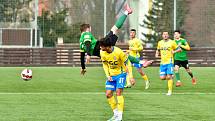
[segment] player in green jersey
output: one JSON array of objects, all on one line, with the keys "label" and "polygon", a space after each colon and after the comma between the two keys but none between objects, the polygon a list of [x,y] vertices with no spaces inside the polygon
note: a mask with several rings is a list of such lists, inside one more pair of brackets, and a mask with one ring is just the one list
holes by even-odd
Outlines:
[{"label": "player in green jersey", "polygon": [[86,72],[85,61],[85,53],[87,53],[86,59],[86,63],[89,63],[90,59],[91,54],[92,55],[99,56],[100,54],[95,50],[100,49],[99,44],[98,42],[92,34],[91,31],[91,26],[88,24],[83,24],[80,26],[81,36],[79,41],[80,43],[80,51],[81,67],[82,67],[81,70],[81,74],[84,74]]},{"label": "player in green jersey", "polygon": [[178,30],[177,29],[174,33],[174,38],[176,39],[174,39],[177,44],[181,49],[181,52],[175,53],[174,56],[174,69],[177,82],[176,83],[176,87],[178,87],[182,85],[181,81],[180,80],[179,69],[180,67],[184,67],[186,71],[190,76],[192,79],[192,84],[194,85],[196,84],[196,80],[190,68],[189,69],[189,65],[187,55],[187,51],[191,50],[190,49],[190,47],[186,40],[186,39],[181,38],[181,32]]},{"label": "player in green jersey", "polygon": [[[91,31],[91,26],[88,24],[82,24],[80,28],[81,32],[80,42],[81,58],[81,74],[83,74],[84,75],[86,71],[85,62],[85,53],[87,53],[86,59],[86,63],[89,63],[90,61],[90,56],[92,56],[92,55],[100,57],[100,49],[99,40],[98,42],[92,34]],[[124,7],[124,11],[123,13],[116,22],[114,26],[112,27],[110,32],[107,34],[105,38],[111,38],[112,47],[113,45],[114,47],[118,38],[116,35],[117,31],[121,28],[126,19],[128,15],[132,13],[132,11],[130,7],[129,7],[127,3]],[[142,63],[143,63],[142,61],[135,59],[137,58],[131,57],[129,55],[129,59],[131,62]]]}]

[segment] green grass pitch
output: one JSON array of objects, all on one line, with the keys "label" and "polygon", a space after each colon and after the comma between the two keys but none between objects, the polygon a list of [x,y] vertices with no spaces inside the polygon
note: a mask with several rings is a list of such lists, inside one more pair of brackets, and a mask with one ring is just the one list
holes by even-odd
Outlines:
[{"label": "green grass pitch", "polygon": [[[107,102],[105,95],[105,76],[102,67],[95,67],[87,68],[87,73],[84,77],[79,75],[80,68],[64,67],[32,67],[33,73],[33,79],[27,82],[20,79],[20,73],[24,67],[0,67],[0,121],[104,121],[112,116],[112,112]],[[151,82],[151,86],[148,90],[144,90],[144,83],[140,76],[135,69],[133,70],[136,81],[135,87],[124,90],[125,102],[125,109],[123,117],[124,121],[215,121],[214,113],[215,111],[215,67],[193,67],[192,70],[198,81],[197,85],[193,86],[190,77],[185,73],[184,69],[180,69],[181,79],[184,85],[181,87],[174,87],[173,96],[166,96],[167,88],[167,82],[159,79],[159,67],[150,67],[145,69],[144,69]]]}]

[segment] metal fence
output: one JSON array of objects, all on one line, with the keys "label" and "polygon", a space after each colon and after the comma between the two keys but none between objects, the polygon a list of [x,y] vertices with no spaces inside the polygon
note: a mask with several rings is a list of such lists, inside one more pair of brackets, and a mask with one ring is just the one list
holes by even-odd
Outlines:
[{"label": "metal fence", "polygon": [[[64,43],[77,43],[80,35],[79,28],[80,24],[84,23],[88,23],[92,25],[92,32],[96,38],[101,38],[107,33],[114,24],[117,18],[120,14],[120,11],[125,2],[129,3],[134,10],[133,14],[129,16],[123,27],[119,33],[119,41],[124,42],[129,39],[129,28],[135,28],[138,32],[138,37],[144,41],[147,39],[143,37],[143,33],[156,32],[143,27],[142,28],[143,21],[148,10],[154,8],[164,12],[162,20],[158,18],[155,22],[161,22],[155,27],[159,27],[165,25],[157,34],[167,28],[172,30],[177,29],[181,29],[183,32],[183,36],[190,42],[192,46],[200,47],[215,46],[214,36],[215,26],[215,16],[214,12],[215,8],[215,0],[0,0],[0,28],[8,28],[13,29],[24,28],[38,30],[34,33],[26,36],[26,37],[31,36],[30,38],[35,38],[35,47],[39,47],[40,37],[43,37],[43,45],[49,45],[46,43],[52,41],[55,45],[58,39],[64,38]],[[4,41],[1,33],[0,38],[1,41],[0,46],[4,45]],[[153,4],[154,1],[158,1],[160,8]],[[28,39],[27,47],[32,40]],[[170,23],[166,22],[170,20]]]}]

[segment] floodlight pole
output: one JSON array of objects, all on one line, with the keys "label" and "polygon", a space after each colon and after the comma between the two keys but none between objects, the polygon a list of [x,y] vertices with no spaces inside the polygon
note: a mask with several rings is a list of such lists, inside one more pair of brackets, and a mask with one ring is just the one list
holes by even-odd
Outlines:
[{"label": "floodlight pole", "polygon": [[174,0],[174,28],[172,29],[176,30],[176,12],[177,8],[175,7],[177,7],[176,2],[176,0]]},{"label": "floodlight pole", "polygon": [[38,4],[39,4],[38,0],[35,0],[35,47],[37,47],[37,33],[38,35],[37,30],[37,25],[38,27],[37,23],[38,11]]},{"label": "floodlight pole", "polygon": [[106,23],[107,25],[106,16],[106,8],[107,10],[106,6],[106,2],[107,4],[106,0],[104,0],[104,37],[106,34]]}]

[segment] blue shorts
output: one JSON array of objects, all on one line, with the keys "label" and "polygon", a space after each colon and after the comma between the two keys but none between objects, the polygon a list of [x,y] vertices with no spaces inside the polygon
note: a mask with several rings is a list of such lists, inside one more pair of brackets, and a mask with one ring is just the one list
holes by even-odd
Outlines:
[{"label": "blue shorts", "polygon": [[[132,65],[136,68],[142,68],[143,64],[136,63],[132,63]],[[138,60],[140,60],[140,58],[135,58]]]},{"label": "blue shorts", "polygon": [[173,68],[173,64],[171,63],[169,64],[161,64],[160,67],[160,76],[171,75],[174,73]]},{"label": "blue shorts", "polygon": [[126,79],[126,75],[128,74],[124,73],[122,74],[120,74],[116,76],[112,76],[112,80],[114,81],[110,81],[106,80],[106,90],[111,90],[115,91],[116,89],[121,88],[123,89],[125,85]]},{"label": "blue shorts", "polygon": [[136,63],[132,63],[132,65],[136,68],[142,68],[143,64]]}]

